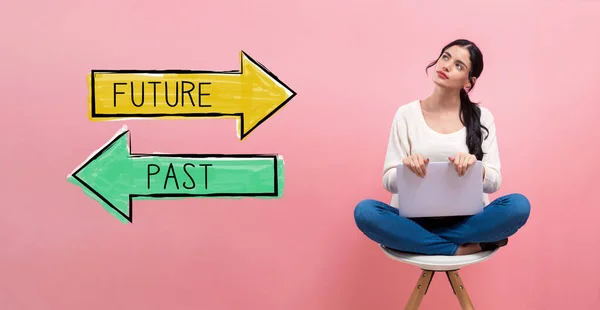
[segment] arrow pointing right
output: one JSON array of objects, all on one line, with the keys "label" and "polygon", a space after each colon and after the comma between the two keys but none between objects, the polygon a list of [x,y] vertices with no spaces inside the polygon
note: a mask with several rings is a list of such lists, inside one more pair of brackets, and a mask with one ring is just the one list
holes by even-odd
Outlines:
[{"label": "arrow pointing right", "polygon": [[177,70],[93,70],[88,78],[89,88],[90,120],[108,120],[128,118],[164,118],[168,119],[213,118],[238,118],[238,137],[242,140],[261,124],[284,106],[297,94],[266,68],[242,51],[241,55],[241,69],[237,71]]}]

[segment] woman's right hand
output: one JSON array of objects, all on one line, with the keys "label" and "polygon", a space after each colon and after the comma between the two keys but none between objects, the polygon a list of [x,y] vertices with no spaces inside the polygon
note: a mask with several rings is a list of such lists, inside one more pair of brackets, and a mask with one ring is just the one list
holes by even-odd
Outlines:
[{"label": "woman's right hand", "polygon": [[423,178],[426,174],[426,166],[429,162],[429,159],[420,154],[414,154],[416,155],[411,155],[403,159],[403,164],[409,168],[412,172]]}]

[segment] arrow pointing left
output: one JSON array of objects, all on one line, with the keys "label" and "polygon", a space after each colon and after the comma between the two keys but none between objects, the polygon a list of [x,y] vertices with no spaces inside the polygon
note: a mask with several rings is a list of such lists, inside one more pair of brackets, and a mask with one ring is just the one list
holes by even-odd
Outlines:
[{"label": "arrow pointing left", "polygon": [[109,142],[91,156],[68,176],[69,181],[81,187],[86,194],[98,202],[115,217],[124,222],[132,222],[132,199],[174,199],[207,197],[236,198],[250,197],[261,198],[278,198],[282,196],[284,184],[284,162],[280,155],[258,154],[131,154],[127,138],[129,132],[125,125]]}]

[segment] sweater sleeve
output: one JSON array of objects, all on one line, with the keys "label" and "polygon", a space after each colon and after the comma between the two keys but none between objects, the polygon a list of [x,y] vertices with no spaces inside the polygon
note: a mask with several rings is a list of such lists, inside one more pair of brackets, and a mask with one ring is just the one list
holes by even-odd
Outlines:
[{"label": "sweater sleeve", "polygon": [[407,125],[403,115],[399,111],[395,115],[392,123],[384,162],[382,183],[385,190],[391,193],[396,194],[398,190],[396,182],[397,175],[396,166],[401,164],[403,159],[408,156],[409,144],[407,132]]},{"label": "sweater sleeve", "polygon": [[490,194],[496,192],[500,187],[502,182],[501,165],[499,154],[499,149],[497,140],[495,123],[493,115],[486,109],[481,111],[483,115],[482,122],[485,125],[489,132],[489,133],[483,130],[483,136],[484,140],[482,144],[482,147],[484,154],[482,161],[482,165],[485,170],[485,176],[483,182],[483,192]]}]

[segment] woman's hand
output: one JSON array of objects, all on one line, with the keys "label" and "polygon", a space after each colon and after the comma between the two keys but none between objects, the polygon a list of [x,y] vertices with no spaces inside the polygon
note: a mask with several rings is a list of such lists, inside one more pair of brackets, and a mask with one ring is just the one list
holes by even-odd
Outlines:
[{"label": "woman's hand", "polygon": [[453,163],[459,175],[460,176],[464,176],[464,175],[469,168],[476,162],[476,157],[473,155],[466,153],[459,153],[454,157],[448,157],[449,161]]},{"label": "woman's hand", "polygon": [[426,174],[426,166],[429,162],[429,159],[424,157],[425,156],[418,154],[414,154],[416,155],[411,155],[403,159],[403,164],[409,168],[412,172],[423,178]]}]

